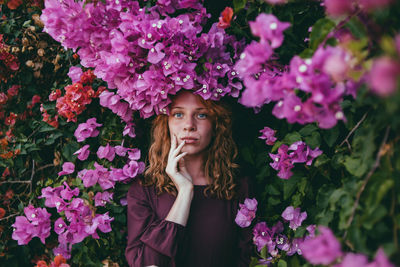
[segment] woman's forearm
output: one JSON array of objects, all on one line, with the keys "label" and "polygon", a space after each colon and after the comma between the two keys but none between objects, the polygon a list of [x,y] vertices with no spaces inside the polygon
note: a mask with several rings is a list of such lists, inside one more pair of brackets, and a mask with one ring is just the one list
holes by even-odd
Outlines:
[{"label": "woman's forearm", "polygon": [[167,216],[165,220],[177,223],[181,225],[186,226],[189,215],[191,203],[193,198],[193,186],[186,188],[182,188],[178,193],[176,199]]}]

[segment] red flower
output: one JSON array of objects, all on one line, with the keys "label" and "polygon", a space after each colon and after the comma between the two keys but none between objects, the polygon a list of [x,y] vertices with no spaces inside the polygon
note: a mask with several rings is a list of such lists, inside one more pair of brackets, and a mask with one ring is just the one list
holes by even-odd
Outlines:
[{"label": "red flower", "polygon": [[7,95],[5,93],[1,92],[0,95],[0,105],[2,105],[6,104],[6,103],[8,99]]},{"label": "red flower", "polygon": [[49,96],[49,100],[52,101],[54,101],[58,99],[61,95],[61,91],[60,89],[56,89],[56,90],[51,92]]},{"label": "red flower", "polygon": [[32,101],[31,105],[33,106],[37,103],[40,103],[41,101],[41,97],[39,95],[35,95],[32,97]]},{"label": "red flower", "polygon": [[0,218],[3,218],[6,212],[3,208],[0,208]]},{"label": "red flower", "polygon": [[[5,194],[5,200],[7,200],[12,199],[14,195],[14,191],[11,189],[9,189]],[[9,174],[8,168],[5,169],[8,171]]]},{"label": "red flower", "polygon": [[8,97],[16,96],[18,93],[18,89],[22,88],[21,87],[20,85],[14,85],[8,89],[7,92]]},{"label": "red flower", "polygon": [[37,262],[35,267],[48,267],[48,266],[46,262],[42,260],[41,260]]},{"label": "red flower", "polygon": [[6,167],[6,168],[3,172],[2,177],[4,178],[10,175],[10,172],[8,167]]},{"label": "red flower", "polygon": [[226,7],[222,12],[220,18],[219,16],[219,21],[217,25],[220,28],[225,29],[229,27],[233,16],[233,9],[230,7]]},{"label": "red flower", "polygon": [[55,267],[59,267],[61,264],[66,263],[66,260],[63,256],[59,254],[60,255],[57,255],[54,259],[54,265]]},{"label": "red flower", "polygon": [[12,10],[16,9],[22,4],[22,0],[10,0],[7,4],[8,8]]},{"label": "red flower", "polygon": [[8,117],[7,116],[5,120],[5,124],[11,126],[15,124],[16,122],[17,115],[14,113],[12,111]]}]

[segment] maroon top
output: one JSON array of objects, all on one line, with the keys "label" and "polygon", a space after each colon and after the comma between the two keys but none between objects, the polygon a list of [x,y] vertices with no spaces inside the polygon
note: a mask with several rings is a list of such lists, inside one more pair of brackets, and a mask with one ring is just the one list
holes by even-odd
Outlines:
[{"label": "maroon top", "polygon": [[241,180],[237,199],[231,200],[223,200],[212,197],[206,197],[203,192],[206,186],[194,185],[194,194],[186,227],[176,223],[164,220],[169,212],[176,198],[168,193],[156,194],[155,186],[141,186],[136,178],[129,190],[127,197],[128,203],[128,242],[125,254],[130,267],[139,267],[153,265],[161,267],[181,267],[185,266],[202,267],[249,266],[251,250],[251,228],[240,228],[234,221],[237,211],[239,202],[243,202],[245,198],[249,196],[249,186],[246,178]]}]

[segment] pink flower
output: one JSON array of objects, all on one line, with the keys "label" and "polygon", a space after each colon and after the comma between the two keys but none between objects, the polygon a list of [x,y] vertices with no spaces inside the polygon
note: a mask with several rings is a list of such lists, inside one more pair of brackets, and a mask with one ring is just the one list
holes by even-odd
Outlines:
[{"label": "pink flower", "polygon": [[281,178],[284,179],[289,179],[292,175],[293,174],[291,170],[294,166],[289,155],[287,154],[288,150],[288,146],[284,144],[278,148],[278,153],[276,154],[269,153],[269,155],[273,161],[270,165],[272,168],[279,171],[277,175]]},{"label": "pink flower", "polygon": [[342,255],[341,248],[340,244],[329,228],[324,226],[319,226],[319,230],[320,234],[312,239],[305,240],[300,246],[301,251],[304,258],[311,263],[315,265],[320,264],[327,265],[331,263],[335,260]]},{"label": "pink flower", "polygon": [[257,209],[257,201],[254,197],[253,199],[246,198],[244,202],[244,204],[239,203],[240,208],[235,219],[236,224],[243,228],[248,227],[251,223],[254,218],[255,218],[255,214]]},{"label": "pink flower", "polygon": [[279,21],[274,15],[262,13],[257,17],[255,22],[249,22],[250,27],[253,35],[257,36],[261,38],[261,42],[269,42],[272,48],[276,48],[280,46],[284,40],[283,31],[290,27],[290,23],[284,22]]},{"label": "pink flower", "polygon": [[396,266],[391,263],[390,263],[386,256],[386,255],[383,249],[381,248],[379,248],[375,257],[374,261],[367,265],[367,267],[394,267]]},{"label": "pink flower", "polygon": [[342,260],[340,264],[334,265],[334,267],[346,267],[363,266],[367,266],[368,264],[368,259],[365,255],[361,254],[347,253]]},{"label": "pink flower", "polygon": [[352,9],[354,8],[353,5],[354,5],[353,1],[349,0],[325,0],[324,3],[326,10],[327,14],[334,17],[344,15],[349,13],[354,10]]},{"label": "pink flower", "polygon": [[82,147],[73,154],[78,156],[77,157],[77,158],[82,161],[86,160],[88,157],[90,153],[89,149],[89,145],[85,145]]},{"label": "pink flower", "polygon": [[102,193],[101,192],[97,192],[94,198],[95,202],[95,206],[104,206],[112,200],[113,194],[114,193],[110,193],[106,191]]},{"label": "pink flower", "polygon": [[97,154],[98,158],[102,159],[105,158],[110,161],[114,161],[113,160],[115,157],[115,151],[114,147],[113,147],[108,144],[104,147],[105,146],[100,146],[98,149]]},{"label": "pink flower", "polygon": [[86,123],[82,123],[78,125],[77,129],[75,130],[74,135],[79,143],[80,142],[84,141],[87,138],[91,137],[95,137],[99,134],[99,130],[95,129],[98,127],[102,126],[103,125],[96,122],[96,118],[89,118]]},{"label": "pink flower", "polygon": [[72,81],[72,83],[75,83],[80,81],[80,78],[83,73],[82,69],[79,67],[71,66],[69,70],[68,75],[70,77]]},{"label": "pink flower", "polygon": [[71,162],[65,162],[62,167],[62,172],[61,170],[58,174],[59,176],[63,175],[67,175],[73,173],[75,169],[75,165]]},{"label": "pink flower", "polygon": [[398,81],[398,77],[400,73],[400,64],[394,60],[388,57],[381,57],[374,60],[369,76],[369,83],[373,92],[381,96],[385,97],[390,95],[394,93],[397,87]]},{"label": "pink flower", "polygon": [[45,244],[45,240],[50,234],[51,224],[50,220],[51,214],[47,212],[46,208],[35,208],[31,205],[24,208],[25,216],[17,216],[14,224],[12,225],[15,229],[12,235],[13,239],[18,241],[18,245],[24,245],[28,243],[34,237],[39,237],[42,243]]},{"label": "pink flower", "polygon": [[267,145],[274,145],[274,144],[277,139],[274,135],[276,131],[268,127],[265,127],[261,130],[259,131],[263,134],[258,138],[263,139],[265,139]]},{"label": "pink flower", "polygon": [[392,3],[392,0],[359,0],[359,3],[360,7],[369,11],[372,11],[376,9],[383,8],[387,6]]},{"label": "pink flower", "polygon": [[287,2],[287,0],[266,0],[264,1],[272,5],[282,4],[286,4]]},{"label": "pink flower", "polygon": [[16,96],[18,94],[18,90],[22,87],[19,85],[14,85],[7,90],[7,94],[9,97]]},{"label": "pink flower", "polygon": [[301,212],[300,208],[293,209],[295,208],[292,206],[288,206],[284,211],[282,214],[282,216],[285,220],[290,222],[289,228],[296,230],[302,223],[307,217],[307,213],[305,212]]}]

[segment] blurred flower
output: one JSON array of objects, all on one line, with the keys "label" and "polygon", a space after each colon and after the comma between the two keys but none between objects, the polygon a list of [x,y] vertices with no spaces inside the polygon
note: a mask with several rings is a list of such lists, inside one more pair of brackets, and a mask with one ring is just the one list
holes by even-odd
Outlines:
[{"label": "blurred flower", "polygon": [[2,208],[0,206],[0,219],[4,217],[6,213],[6,211]]},{"label": "blurred flower", "polygon": [[374,60],[372,67],[369,74],[369,83],[372,91],[380,96],[385,97],[390,95],[394,93],[398,86],[398,78],[400,74],[400,64],[396,61],[388,57],[381,57]]},{"label": "blurred flower", "polygon": [[324,226],[319,226],[318,229],[320,233],[319,235],[313,238],[304,241],[300,246],[301,251],[304,258],[309,262],[315,265],[320,264],[327,265],[331,263],[335,260],[342,255],[341,248],[340,244],[330,229]]},{"label": "blurred flower", "polygon": [[9,9],[14,10],[18,8],[23,2],[22,0],[11,0],[7,2],[7,6]]},{"label": "blurred flower", "polygon": [[226,7],[222,12],[220,18],[219,16],[219,21],[217,25],[220,28],[225,29],[229,27],[233,16],[233,9],[230,7]]},{"label": "blurred flower", "polygon": [[262,43],[266,42],[270,44],[272,48],[276,48],[280,46],[284,40],[283,31],[290,27],[290,23],[286,22],[282,22],[277,19],[274,15],[270,14],[260,13],[262,14],[258,15],[255,22],[249,22],[250,27],[253,35],[260,37]]},{"label": "blurred flower", "polygon": [[341,16],[349,13],[353,11],[354,9],[354,1],[352,0],[324,0],[324,4],[326,9],[327,14],[334,17]]},{"label": "blurred flower", "polygon": [[266,0],[264,1],[272,5],[282,4],[286,4],[288,0]]},{"label": "blurred flower", "polygon": [[14,85],[10,87],[7,91],[8,98],[9,97],[16,96],[18,94],[18,90],[22,87],[19,85]]},{"label": "blurred flower", "polygon": [[369,266],[368,263],[368,258],[364,255],[362,254],[346,253],[342,260],[340,264],[334,265],[334,267],[345,267],[364,266]]},{"label": "blurred flower", "polygon": [[367,265],[367,267],[394,267],[396,266],[391,263],[390,263],[383,249],[381,248],[379,248],[375,256],[374,261]]},{"label": "blurred flower", "polygon": [[359,0],[359,4],[362,9],[365,9],[369,11],[373,11],[377,9],[384,8],[386,7],[394,1],[391,0]]}]

